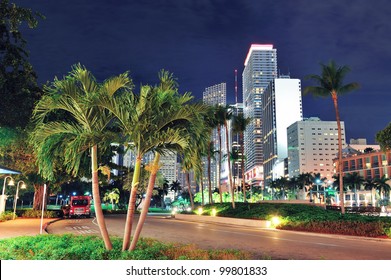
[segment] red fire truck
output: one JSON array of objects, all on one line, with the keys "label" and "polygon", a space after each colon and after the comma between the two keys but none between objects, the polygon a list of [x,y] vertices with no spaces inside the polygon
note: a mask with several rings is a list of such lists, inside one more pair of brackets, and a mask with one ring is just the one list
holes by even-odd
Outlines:
[{"label": "red fire truck", "polygon": [[91,204],[91,197],[89,196],[71,196],[70,199],[69,204],[62,207],[62,209],[64,217],[68,217],[70,218],[78,216],[90,217],[91,216],[91,212],[90,208]]}]

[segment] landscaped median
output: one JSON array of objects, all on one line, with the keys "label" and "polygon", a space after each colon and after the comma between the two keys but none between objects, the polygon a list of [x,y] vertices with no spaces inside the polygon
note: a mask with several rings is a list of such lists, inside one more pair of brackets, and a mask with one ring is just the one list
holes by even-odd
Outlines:
[{"label": "landscaped median", "polygon": [[339,211],[328,210],[324,209],[324,206],[320,207],[312,204],[295,204],[272,202],[263,202],[259,203],[236,203],[235,210],[230,203],[207,205],[197,208],[192,213],[173,214],[176,219],[203,222],[211,222],[225,224],[241,225],[260,228],[275,228],[285,230],[305,231],[322,233],[352,235],[357,236],[391,238],[391,217],[374,216],[355,213],[347,213],[343,215]]}]

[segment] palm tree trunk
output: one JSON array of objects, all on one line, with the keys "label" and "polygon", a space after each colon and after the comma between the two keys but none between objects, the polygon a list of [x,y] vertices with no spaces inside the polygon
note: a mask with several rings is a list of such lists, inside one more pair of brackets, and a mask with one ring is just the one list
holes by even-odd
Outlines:
[{"label": "palm tree trunk", "polygon": [[140,216],[131,244],[129,250],[130,251],[134,250],[138,241],[141,231],[145,222],[149,207],[156,179],[158,168],[159,170],[159,166],[160,154],[155,152],[155,156],[150,176],[143,207]]},{"label": "palm tree trunk", "polygon": [[103,213],[101,205],[101,200],[99,192],[98,170],[97,155],[97,145],[94,145],[91,149],[91,156],[92,178],[92,191],[93,195],[95,212],[96,218],[105,246],[106,250],[110,250],[113,248],[112,245],[108,232],[105,222]]},{"label": "palm tree trunk", "polygon": [[202,200],[201,205],[204,206],[205,202],[204,191],[204,187],[202,177],[201,178],[200,182],[201,186],[201,190]]},{"label": "palm tree trunk", "polygon": [[191,189],[190,178],[190,174],[188,171],[186,174],[186,179],[188,187],[189,196],[191,204],[191,209],[194,210],[194,205],[192,193]]},{"label": "palm tree trunk", "polygon": [[336,117],[338,133],[338,161],[339,183],[340,197],[341,215],[345,214],[344,198],[343,181],[343,176],[342,155],[342,133],[340,119],[338,105],[337,94],[336,92],[332,92],[332,98],[334,105],[336,113]]},{"label": "palm tree trunk", "polygon": [[229,141],[229,137],[227,121],[225,119],[224,127],[225,125],[226,143],[227,154],[228,164],[228,174],[231,191],[231,198],[232,206],[235,210],[235,196],[234,187],[232,183],[231,165],[230,156]]},{"label": "palm tree trunk", "polygon": [[246,201],[246,194],[245,179],[245,175],[244,158],[244,148],[243,137],[243,133],[240,133],[241,143],[241,161],[242,179],[242,185],[244,200],[245,203]]},{"label": "palm tree trunk", "polygon": [[217,173],[218,177],[217,181],[218,185],[219,192],[220,198],[220,203],[221,205],[223,201],[222,194],[222,190],[220,181],[221,169],[221,141],[221,127],[219,124],[218,128],[219,146],[219,163],[218,165],[219,169]]},{"label": "palm tree trunk", "polygon": [[211,181],[211,163],[210,148],[211,142],[209,142],[208,153],[208,187],[209,199],[209,203],[212,204],[213,204],[212,190]]},{"label": "palm tree trunk", "polygon": [[137,195],[137,190],[139,183],[140,176],[141,170],[141,162],[142,156],[139,152],[136,159],[132,183],[131,193],[130,195],[126,219],[124,233],[123,244],[122,249],[123,251],[128,249],[130,245],[130,241],[133,221],[135,210],[135,206]]}]

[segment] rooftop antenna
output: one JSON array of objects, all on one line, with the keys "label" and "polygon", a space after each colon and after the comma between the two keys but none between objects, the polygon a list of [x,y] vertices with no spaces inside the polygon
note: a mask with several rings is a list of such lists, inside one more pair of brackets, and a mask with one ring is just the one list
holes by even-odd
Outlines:
[{"label": "rooftop antenna", "polygon": [[235,69],[235,102],[237,105],[238,101],[238,94],[237,89],[238,91],[237,80],[237,69]]}]

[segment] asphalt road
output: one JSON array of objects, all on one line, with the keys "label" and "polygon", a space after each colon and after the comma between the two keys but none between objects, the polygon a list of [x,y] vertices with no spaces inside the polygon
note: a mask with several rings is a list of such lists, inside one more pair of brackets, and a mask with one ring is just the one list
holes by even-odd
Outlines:
[{"label": "asphalt road", "polygon": [[[148,216],[143,229],[141,236],[155,238],[164,242],[190,243],[195,244],[201,248],[210,249],[238,249],[251,252],[254,259],[260,259],[267,258],[285,260],[373,260],[391,260],[391,241],[389,240],[333,235],[307,233],[266,229],[259,229],[241,226],[191,222],[160,216]],[[94,218],[88,219],[64,219],[51,224],[46,228],[49,234],[71,233],[76,234],[99,234],[99,229]],[[125,215],[106,216],[106,222],[110,235],[123,237],[123,228],[125,221]],[[133,226],[133,231],[136,226],[137,218]]]}]

